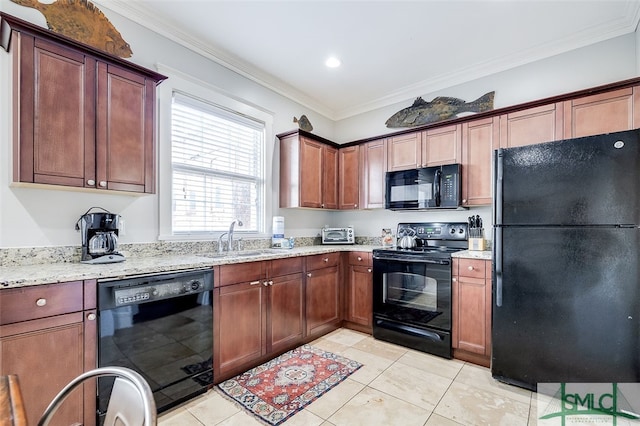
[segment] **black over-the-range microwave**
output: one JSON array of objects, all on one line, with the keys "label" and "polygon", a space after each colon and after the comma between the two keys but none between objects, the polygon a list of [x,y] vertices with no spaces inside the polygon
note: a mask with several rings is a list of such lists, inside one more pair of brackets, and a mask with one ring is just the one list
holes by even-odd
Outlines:
[{"label": "black over-the-range microwave", "polygon": [[461,164],[456,164],[389,172],[386,173],[385,209],[396,210],[439,209],[453,209],[461,207]]}]

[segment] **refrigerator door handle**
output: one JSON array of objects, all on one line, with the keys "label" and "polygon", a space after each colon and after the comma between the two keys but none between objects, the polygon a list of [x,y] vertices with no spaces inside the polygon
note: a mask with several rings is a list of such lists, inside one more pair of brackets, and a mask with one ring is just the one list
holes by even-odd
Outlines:
[{"label": "refrigerator door handle", "polygon": [[496,307],[502,307],[502,291],[503,287],[502,276],[502,228],[499,226],[495,228],[495,246],[494,244],[495,251],[494,255],[495,263],[495,274],[494,272],[495,280],[495,299]]},{"label": "refrigerator door handle", "polygon": [[495,223],[499,225],[503,225],[503,159],[502,150],[500,149],[495,151],[495,161],[494,163],[496,168],[495,177],[496,175],[494,192],[495,196],[494,203],[494,211]]}]

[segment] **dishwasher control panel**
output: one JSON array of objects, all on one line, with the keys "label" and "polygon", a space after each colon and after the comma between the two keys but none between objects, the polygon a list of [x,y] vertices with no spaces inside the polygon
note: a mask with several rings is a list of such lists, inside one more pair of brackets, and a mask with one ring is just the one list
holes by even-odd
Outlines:
[{"label": "dishwasher control panel", "polygon": [[126,278],[122,280],[99,281],[99,309],[105,309],[171,298],[213,290],[213,272],[208,270],[199,270],[197,271],[180,272],[168,274],[154,275]]}]

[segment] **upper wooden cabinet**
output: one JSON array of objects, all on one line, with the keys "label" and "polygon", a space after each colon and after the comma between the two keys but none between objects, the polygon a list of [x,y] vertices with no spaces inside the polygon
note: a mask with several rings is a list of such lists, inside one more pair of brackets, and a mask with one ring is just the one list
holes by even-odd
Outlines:
[{"label": "upper wooden cabinet", "polygon": [[385,204],[385,176],[387,160],[386,139],[380,139],[360,145],[360,208],[367,209],[384,208]]},{"label": "upper wooden cabinet", "polygon": [[491,117],[462,123],[462,202],[464,206],[487,205],[492,204],[492,161],[493,151],[499,147],[499,122],[498,117]]},{"label": "upper wooden cabinet", "polygon": [[424,132],[422,136],[422,144],[421,167],[429,167],[433,166],[459,163],[461,156],[461,141],[462,127],[459,123],[458,125],[447,126],[430,129]]},{"label": "upper wooden cabinet", "polygon": [[564,107],[562,102],[559,102],[501,115],[499,119],[500,121],[500,148],[508,148],[545,142],[549,142],[563,139],[563,117]]},{"label": "upper wooden cabinet", "polygon": [[295,132],[278,136],[280,140],[280,207],[303,207],[333,209],[338,209],[338,188],[337,184],[338,168],[338,149],[325,143]]},{"label": "upper wooden cabinet", "polygon": [[566,139],[634,129],[640,127],[640,89],[636,86],[568,100],[564,102],[564,129],[563,138]]},{"label": "upper wooden cabinet", "polygon": [[339,149],[339,177],[338,181],[339,209],[343,210],[352,209],[358,209],[360,200],[360,188],[359,184],[360,176],[360,158],[359,153],[360,149],[359,145],[355,145]]},{"label": "upper wooden cabinet", "polygon": [[420,167],[422,160],[422,132],[415,132],[391,137],[387,139],[388,160],[388,171],[405,170]]},{"label": "upper wooden cabinet", "polygon": [[2,15],[3,33],[12,28],[11,38],[3,39],[3,48],[12,51],[14,58],[14,106],[16,110],[14,126],[14,181],[91,188],[150,193],[155,192],[155,88],[164,76],[78,44],[71,40],[14,18]]}]

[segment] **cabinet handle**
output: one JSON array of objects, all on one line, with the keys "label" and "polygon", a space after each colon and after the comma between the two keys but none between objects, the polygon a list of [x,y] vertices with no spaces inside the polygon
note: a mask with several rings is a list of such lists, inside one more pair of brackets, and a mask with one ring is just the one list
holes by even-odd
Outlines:
[{"label": "cabinet handle", "polygon": [[269,282],[268,280],[269,286],[271,286],[275,283],[274,282],[270,280]]},{"label": "cabinet handle", "polygon": [[256,285],[260,284],[260,281],[254,281],[250,282],[250,285]]},{"label": "cabinet handle", "polygon": [[96,318],[96,314],[94,313],[89,313],[87,316],[87,320],[92,321],[94,321]]},{"label": "cabinet handle", "polygon": [[47,304],[47,300],[44,298],[39,298],[38,300],[37,298],[36,304],[37,306],[42,307],[46,305]]},{"label": "cabinet handle", "polygon": [[100,181],[99,184],[99,186],[103,188],[107,186],[107,182],[105,181]]},{"label": "cabinet handle", "polygon": [[311,273],[307,273],[307,277],[311,277],[313,275]]},{"label": "cabinet handle", "polygon": [[95,186],[95,182],[96,184],[95,180],[91,179],[90,178],[87,182],[87,185],[91,186]]},{"label": "cabinet handle", "polygon": [[474,269],[473,266],[468,266],[468,270],[471,271],[475,270]]},{"label": "cabinet handle", "polygon": [[362,257],[358,256],[357,259],[358,261],[362,261]]},{"label": "cabinet handle", "polygon": [[328,258],[324,258],[323,261],[326,263],[328,263],[329,259]]},{"label": "cabinet handle", "polygon": [[264,281],[263,283],[263,287],[264,285],[265,287],[269,285],[268,282],[269,281]]},{"label": "cabinet handle", "polygon": [[358,206],[357,204],[356,204],[354,204],[354,208],[356,208],[357,210]]},{"label": "cabinet handle", "polygon": [[370,273],[373,271],[371,270],[373,269],[369,268],[366,270]]},{"label": "cabinet handle", "polygon": [[455,277],[453,277],[452,280],[452,282],[457,282],[457,278]]}]

